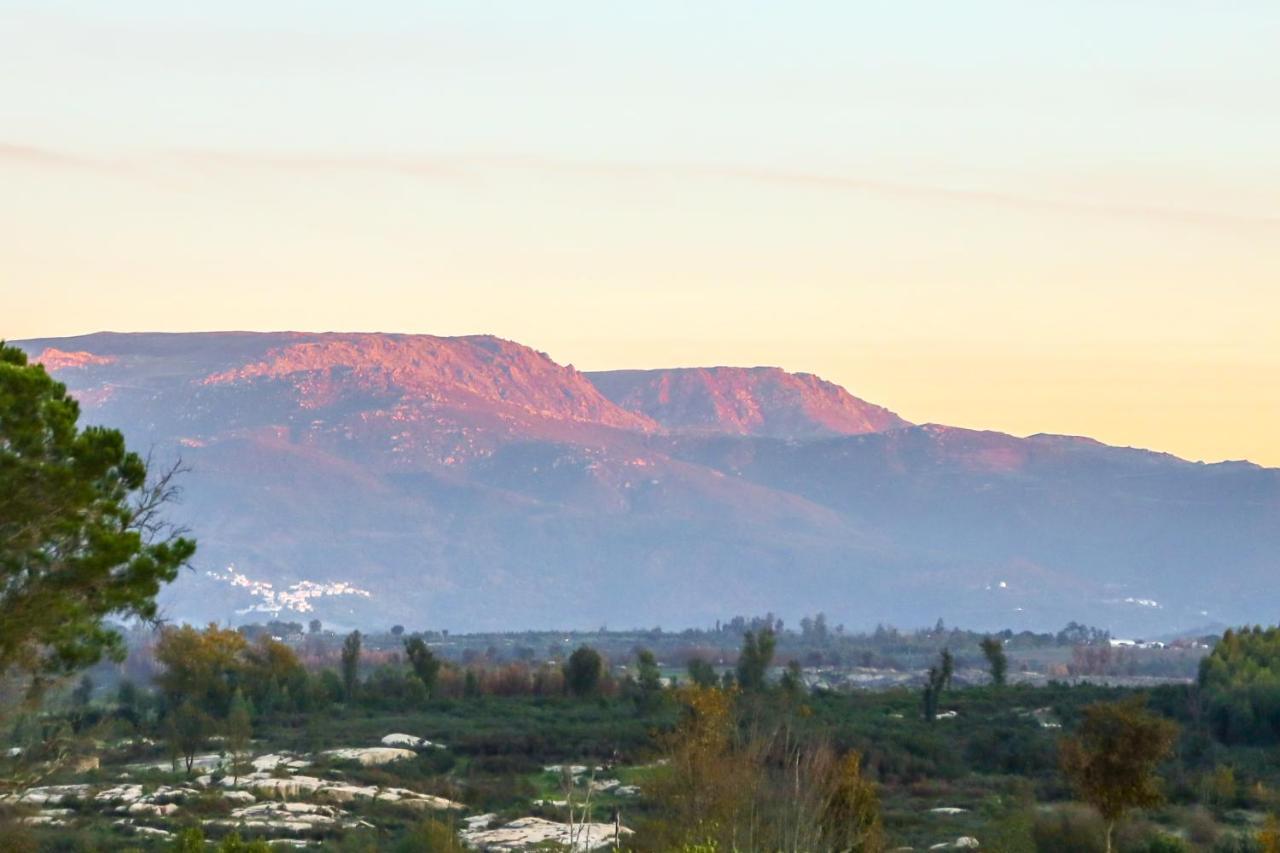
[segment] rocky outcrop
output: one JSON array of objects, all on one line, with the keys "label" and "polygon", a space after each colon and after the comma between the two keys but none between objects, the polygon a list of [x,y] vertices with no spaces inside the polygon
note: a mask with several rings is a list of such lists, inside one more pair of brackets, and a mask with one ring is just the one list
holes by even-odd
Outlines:
[{"label": "rocky outcrop", "polygon": [[[470,822],[459,836],[467,845],[483,851],[517,851],[543,844],[561,845],[573,851],[590,851],[615,846],[615,829],[614,824],[596,823],[573,825],[528,816],[489,829],[485,820]],[[632,830],[620,826],[616,835],[622,838],[631,835]],[[484,815],[481,819],[492,819],[492,815]]]},{"label": "rocky outcrop", "polygon": [[435,743],[424,738],[402,733],[392,733],[381,738],[382,746],[420,750],[429,748],[444,749],[444,744]]},{"label": "rocky outcrop", "polygon": [[322,754],[332,759],[346,761],[355,761],[364,766],[375,766],[416,757],[416,751],[409,749],[390,747],[357,747],[326,750]]}]

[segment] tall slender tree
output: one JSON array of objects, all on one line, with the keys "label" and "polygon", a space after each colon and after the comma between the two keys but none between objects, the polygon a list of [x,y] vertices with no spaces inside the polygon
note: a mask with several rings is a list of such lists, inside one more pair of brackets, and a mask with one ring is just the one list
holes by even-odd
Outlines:
[{"label": "tall slender tree", "polygon": [[768,670],[771,665],[776,645],[776,636],[771,628],[765,628],[758,632],[748,631],[744,634],[743,642],[736,669],[738,686],[745,692],[758,692],[766,687]]},{"label": "tall slender tree", "polygon": [[359,666],[362,648],[362,636],[359,630],[354,630],[345,638],[341,653],[341,671],[345,698],[349,702],[355,698],[359,675]]},{"label": "tall slender tree", "polygon": [[441,666],[441,662],[430,649],[422,638],[414,636],[405,640],[404,644],[406,655],[416,675],[422,682],[429,696],[435,692]]},{"label": "tall slender tree", "polygon": [[988,663],[992,682],[996,687],[1003,686],[1006,682],[1008,661],[1001,641],[995,637],[987,636],[980,643],[980,647]]}]

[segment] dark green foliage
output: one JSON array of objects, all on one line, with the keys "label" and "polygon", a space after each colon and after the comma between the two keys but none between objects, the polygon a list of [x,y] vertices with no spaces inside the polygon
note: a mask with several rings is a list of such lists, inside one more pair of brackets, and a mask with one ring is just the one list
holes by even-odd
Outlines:
[{"label": "dark green foliage", "polygon": [[995,686],[1003,686],[1006,682],[1008,662],[1002,642],[998,638],[987,636],[981,641],[980,648],[988,663],[992,681]]},{"label": "dark green foliage", "polygon": [[354,699],[358,685],[362,640],[362,634],[356,629],[345,638],[341,654],[341,669],[344,695],[348,703]]},{"label": "dark green foliage", "polygon": [[953,658],[948,650],[942,649],[939,665],[929,668],[926,677],[926,683],[922,692],[922,708],[924,719],[930,722],[934,721],[936,717],[941,693],[949,686],[952,676],[954,664]]},{"label": "dark green foliage", "polygon": [[171,712],[168,722],[168,728],[171,750],[183,759],[187,773],[191,773],[195,756],[212,732],[212,721],[208,715],[198,708],[190,701],[186,701]]},{"label": "dark green foliage", "polygon": [[432,694],[435,690],[441,666],[441,662],[428,647],[422,637],[412,637],[404,641],[406,655],[416,675],[422,683],[428,695]]},{"label": "dark green foliage", "polygon": [[699,657],[691,657],[687,663],[687,671],[691,681],[699,687],[708,687],[715,686],[718,682],[718,678],[714,668],[708,661]]},{"label": "dark green foliage", "polygon": [[744,634],[743,641],[736,669],[738,686],[745,692],[755,692],[763,690],[767,683],[767,673],[772,661],[776,646],[776,635],[772,629],[766,628],[758,632],[748,631]]},{"label": "dark green foliage", "polygon": [[1273,743],[1280,739],[1280,628],[1228,630],[1200,665],[1199,684],[1208,709],[1208,719],[1216,737],[1226,743]]},{"label": "dark green foliage", "polygon": [[164,523],[159,512],[175,492],[169,475],[148,486],[146,462],[126,449],[121,432],[97,427],[78,429],[79,405],[39,366],[29,366],[22,350],[0,344],[0,675],[15,667],[31,673],[64,673],[94,663],[104,655],[119,658],[123,651],[120,635],[103,623],[107,616],[155,617],[155,596],[194,553],[195,544]]},{"label": "dark green foliage", "polygon": [[566,688],[572,696],[581,697],[592,695],[597,692],[604,669],[603,659],[595,649],[584,645],[575,650],[570,656],[564,667],[564,672]]},{"label": "dark green foliage", "polygon": [[802,669],[798,661],[792,660],[788,664],[781,677],[779,685],[785,695],[793,699],[799,699],[804,695],[805,687],[802,675]]},{"label": "dark green foliage", "polygon": [[662,689],[660,671],[656,658],[652,652],[646,649],[640,649],[637,654],[637,680],[640,690],[645,693],[652,694]]}]

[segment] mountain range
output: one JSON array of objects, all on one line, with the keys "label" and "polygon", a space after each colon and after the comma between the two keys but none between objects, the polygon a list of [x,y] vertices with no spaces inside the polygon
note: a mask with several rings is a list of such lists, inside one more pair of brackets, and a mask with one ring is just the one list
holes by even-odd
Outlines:
[{"label": "mountain range", "polygon": [[467,629],[705,625],[728,616],[773,611],[790,619],[821,611],[852,628],[891,623],[907,627],[945,621],[972,627],[1049,629],[1074,619],[1129,634],[1161,632],[1213,622],[1275,621],[1269,606],[1280,590],[1280,471],[1243,462],[1204,464],[1070,436],[1024,437],[908,421],[817,377],[764,366],[580,372],[522,345],[492,336],[276,333],[97,334],[16,342],[81,400],[84,422],[114,426],[160,463],[180,457],[189,469],[175,515],[200,541],[194,568],[164,592],[165,613],[184,620],[320,619],[334,625]]}]

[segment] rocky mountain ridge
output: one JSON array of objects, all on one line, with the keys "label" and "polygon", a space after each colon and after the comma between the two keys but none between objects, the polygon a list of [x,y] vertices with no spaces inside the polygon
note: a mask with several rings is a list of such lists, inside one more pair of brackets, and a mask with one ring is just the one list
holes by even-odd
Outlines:
[{"label": "rocky mountain ridge", "polygon": [[1075,618],[1126,633],[1263,618],[1262,603],[1280,590],[1280,472],[1243,464],[1205,465],[1079,438],[1043,435],[1025,438],[935,425],[916,426],[819,378],[765,367],[581,373],[529,348],[497,338],[367,334],[203,333],[81,336],[20,342],[80,398],[86,421],[123,428],[132,445],[185,460],[193,469],[179,514],[201,541],[197,570],[167,591],[166,607],[175,618],[260,619],[264,606],[288,609],[296,596],[253,596],[252,589],[357,588],[368,595],[307,597],[321,618],[367,625],[370,619],[460,629],[705,623],[738,613],[823,611],[849,625],[930,623],[939,616],[960,625],[1046,628]]}]

